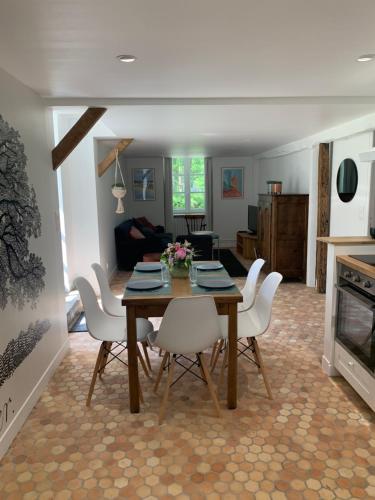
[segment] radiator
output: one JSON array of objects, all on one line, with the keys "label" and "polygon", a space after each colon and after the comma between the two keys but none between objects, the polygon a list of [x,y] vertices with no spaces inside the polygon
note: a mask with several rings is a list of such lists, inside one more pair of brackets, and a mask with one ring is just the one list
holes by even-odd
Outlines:
[{"label": "radiator", "polygon": [[187,228],[185,218],[180,216],[174,216],[173,219],[173,234],[174,238],[179,235],[182,235],[187,234]]}]

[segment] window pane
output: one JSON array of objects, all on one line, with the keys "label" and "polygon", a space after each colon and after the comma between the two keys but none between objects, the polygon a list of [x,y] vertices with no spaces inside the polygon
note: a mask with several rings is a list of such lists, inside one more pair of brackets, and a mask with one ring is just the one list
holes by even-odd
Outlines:
[{"label": "window pane", "polygon": [[190,188],[191,192],[199,192],[204,193],[205,191],[205,180],[204,176],[200,175],[192,175],[190,179]]},{"label": "window pane", "polygon": [[204,158],[201,157],[191,158],[191,173],[194,174],[199,174],[204,175]]},{"label": "window pane", "polygon": [[173,158],[172,161],[172,169],[173,175],[183,174],[184,172],[184,163],[183,158]]},{"label": "window pane", "polygon": [[173,191],[174,193],[183,192],[185,191],[185,183],[184,176],[174,175],[173,176]]},{"label": "window pane", "polygon": [[191,208],[195,210],[198,209],[202,209],[202,211],[205,210],[205,195],[202,193],[192,193],[191,196],[190,200]]},{"label": "window pane", "polygon": [[185,194],[183,193],[179,193],[177,194],[173,194],[173,209],[176,209],[181,210],[185,209]]}]

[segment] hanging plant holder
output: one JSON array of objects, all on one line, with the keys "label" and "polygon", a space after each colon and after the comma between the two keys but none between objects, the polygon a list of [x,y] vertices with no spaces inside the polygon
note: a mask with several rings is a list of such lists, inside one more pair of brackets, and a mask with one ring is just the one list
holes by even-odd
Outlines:
[{"label": "hanging plant holder", "polygon": [[[127,192],[123,176],[120,165],[118,159],[118,150],[116,150],[115,171],[115,182],[112,186],[112,193],[114,197],[118,200],[116,209],[115,214],[122,214],[125,212],[124,205],[122,200],[125,196]],[[121,182],[117,182],[117,174],[118,170],[120,172]]]}]

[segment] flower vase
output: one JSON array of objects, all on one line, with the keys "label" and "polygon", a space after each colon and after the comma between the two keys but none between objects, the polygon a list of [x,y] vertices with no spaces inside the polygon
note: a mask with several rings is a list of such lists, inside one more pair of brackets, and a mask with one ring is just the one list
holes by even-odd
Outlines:
[{"label": "flower vase", "polygon": [[173,278],[177,278],[181,279],[190,277],[189,276],[189,268],[187,267],[183,264],[175,264],[170,267],[170,274]]}]

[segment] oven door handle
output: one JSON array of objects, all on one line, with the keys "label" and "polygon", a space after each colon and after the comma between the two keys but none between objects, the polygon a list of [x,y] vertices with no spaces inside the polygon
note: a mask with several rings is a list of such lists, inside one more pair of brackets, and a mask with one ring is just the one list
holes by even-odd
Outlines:
[{"label": "oven door handle", "polygon": [[375,310],[375,303],[361,294],[361,293],[354,290],[352,288],[343,286],[335,285],[337,290],[341,292],[345,293],[349,295],[355,300],[359,301],[365,307],[370,310],[373,311]]}]

